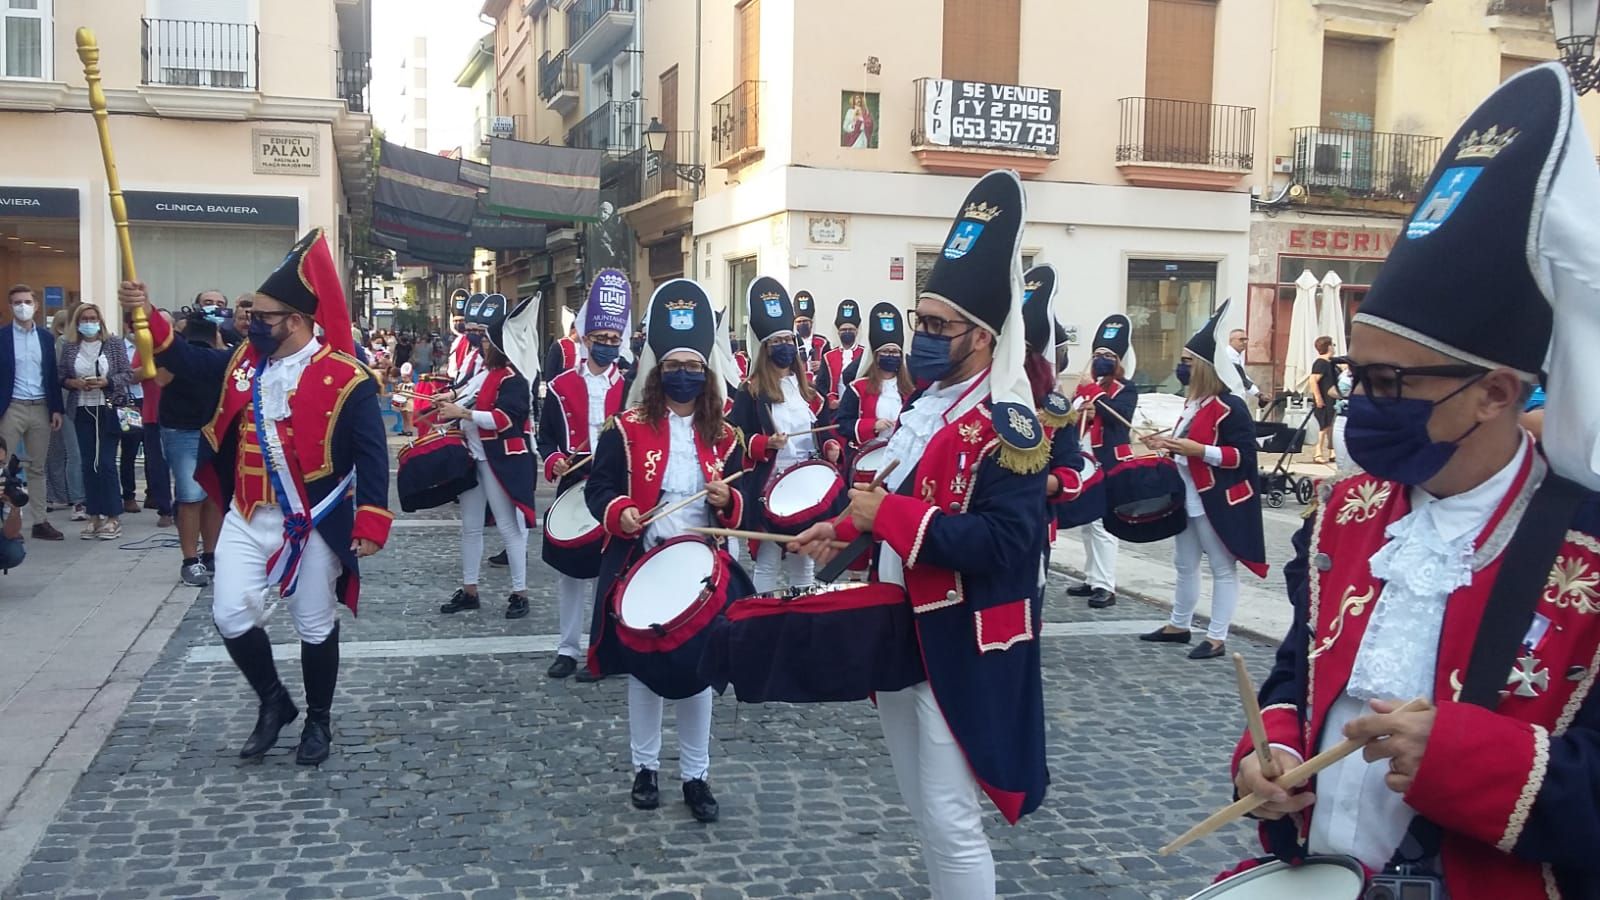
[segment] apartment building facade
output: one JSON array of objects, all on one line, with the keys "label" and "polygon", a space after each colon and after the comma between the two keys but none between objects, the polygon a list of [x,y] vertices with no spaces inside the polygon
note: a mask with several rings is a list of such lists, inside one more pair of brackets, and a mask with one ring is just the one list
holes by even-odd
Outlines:
[{"label": "apartment building facade", "polygon": [[95,31],[122,187],[126,196],[138,273],[163,305],[185,304],[199,289],[216,288],[234,296],[254,289],[305,229],[324,226],[338,252],[344,252],[349,210],[368,195],[370,0],[35,0],[0,12],[0,132],[8,136],[0,153],[0,281],[31,283],[51,309],[83,300],[113,302],[120,264],[100,152],[74,35],[80,25]]}]

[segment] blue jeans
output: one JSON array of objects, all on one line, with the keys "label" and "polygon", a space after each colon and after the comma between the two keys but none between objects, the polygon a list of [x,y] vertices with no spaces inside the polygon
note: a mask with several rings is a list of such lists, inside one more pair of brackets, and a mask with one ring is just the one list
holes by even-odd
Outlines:
[{"label": "blue jeans", "polygon": [[204,490],[195,479],[201,435],[199,430],[186,430],[161,428],[162,445],[172,480],[176,502],[180,504],[203,502],[206,498]]},{"label": "blue jeans", "polygon": [[74,418],[82,463],[86,510],[90,516],[119,517],[122,512],[117,456],[121,435],[116,410],[108,405],[76,408]]},{"label": "blue jeans", "polygon": [[147,493],[154,500],[159,515],[170,516],[173,512],[173,493],[170,473],[163,449],[162,430],[158,424],[148,422],[143,430],[146,487]]}]

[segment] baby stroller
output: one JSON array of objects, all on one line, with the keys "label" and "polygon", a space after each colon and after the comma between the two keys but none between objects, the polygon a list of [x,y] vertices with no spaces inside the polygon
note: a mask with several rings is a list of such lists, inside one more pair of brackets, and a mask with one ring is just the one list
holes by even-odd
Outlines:
[{"label": "baby stroller", "polygon": [[[1271,471],[1259,473],[1258,492],[1270,508],[1281,508],[1286,494],[1292,494],[1302,506],[1309,504],[1314,496],[1314,485],[1311,477],[1296,475],[1288,470],[1289,459],[1303,448],[1306,439],[1307,427],[1315,411],[1311,406],[1297,427],[1281,422],[1254,421],[1258,453],[1280,453],[1277,463]],[[1274,406],[1284,402],[1281,397],[1273,401]]]}]

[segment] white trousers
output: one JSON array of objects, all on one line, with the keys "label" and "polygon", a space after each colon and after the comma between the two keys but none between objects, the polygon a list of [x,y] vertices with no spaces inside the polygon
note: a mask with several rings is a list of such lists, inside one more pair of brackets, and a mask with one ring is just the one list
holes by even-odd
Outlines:
[{"label": "white trousers", "polygon": [[900,792],[917,826],[934,900],[992,900],[996,894],[994,859],[984,831],[977,784],[940,711],[929,684],[925,681],[905,690],[877,693],[878,711]]},{"label": "white trousers", "polygon": [[1118,539],[1109,533],[1099,519],[1079,529],[1086,554],[1085,570],[1087,583],[1093,587],[1115,592],[1115,571],[1119,546]]},{"label": "white trousers", "polygon": [[[212,612],[216,626],[224,638],[236,638],[266,623],[266,597],[272,587],[267,580],[267,561],[283,544],[283,514],[276,506],[258,507],[248,521],[231,505],[223,520],[216,550],[216,570],[213,582]],[[318,532],[313,530],[302,555],[296,589],[286,602],[299,637],[307,643],[320,644],[329,636],[337,620],[337,581],[343,566]]]},{"label": "white trousers", "polygon": [[783,545],[770,541],[762,541],[755,556],[752,582],[757,592],[765,594],[775,590],[779,587],[780,568],[789,588],[810,587],[814,582],[814,562],[810,557],[799,554],[783,555]]},{"label": "white trousers", "polygon": [[512,591],[519,593],[526,590],[527,545],[527,528],[521,513],[501,486],[486,461],[477,461],[478,484],[459,498],[462,513],[461,544],[463,585],[477,586],[484,549],[483,538],[485,505],[493,511],[497,528],[505,544],[512,582]]},{"label": "white trousers", "polygon": [[575,659],[582,659],[580,644],[586,624],[585,613],[587,602],[594,594],[597,579],[580,579],[565,575],[558,575],[556,588],[559,622],[559,641],[556,654]]},{"label": "white trousers", "polygon": [[1174,558],[1176,573],[1174,605],[1170,620],[1172,627],[1188,629],[1191,625],[1201,592],[1200,562],[1203,553],[1208,559],[1213,581],[1212,600],[1207,638],[1217,641],[1225,641],[1238,603],[1239,591],[1236,558],[1229,552],[1206,516],[1190,516],[1186,529],[1177,535]]},{"label": "white trousers", "polygon": [[[675,710],[679,749],[679,774],[683,781],[706,778],[709,771],[709,745],[714,693],[708,688],[700,693],[688,698],[671,702]],[[636,772],[641,769],[659,771],[664,708],[668,701],[656,694],[631,674],[628,678],[628,700],[630,743],[632,763]]]}]

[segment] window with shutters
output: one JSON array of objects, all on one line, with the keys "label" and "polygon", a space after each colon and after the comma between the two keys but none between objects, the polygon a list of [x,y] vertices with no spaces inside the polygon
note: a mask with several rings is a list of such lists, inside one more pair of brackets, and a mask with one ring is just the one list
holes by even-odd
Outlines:
[{"label": "window with shutters", "polygon": [[1501,56],[1500,77],[1502,82],[1527,69],[1541,64],[1542,60],[1510,56]]},{"label": "window with shutters", "polygon": [[1373,131],[1375,127],[1380,55],[1384,48],[1382,43],[1327,37],[1324,42],[1321,102],[1321,126],[1326,129]]},{"label": "window with shutters", "polygon": [[1019,80],[1021,0],[944,0],[943,17],[942,78],[1016,85]]},{"label": "window with shutters", "polygon": [[1214,112],[1212,102],[1216,8],[1215,0],[1150,0],[1147,42],[1145,103],[1143,112],[1145,159],[1170,162],[1209,160]]}]

